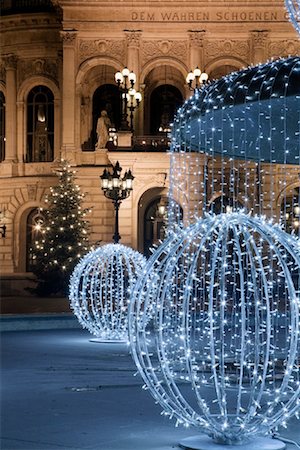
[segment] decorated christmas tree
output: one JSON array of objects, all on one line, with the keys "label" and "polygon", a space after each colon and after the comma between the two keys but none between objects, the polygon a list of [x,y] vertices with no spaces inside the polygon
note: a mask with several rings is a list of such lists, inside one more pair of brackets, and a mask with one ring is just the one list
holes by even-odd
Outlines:
[{"label": "decorated christmas tree", "polygon": [[90,249],[88,234],[89,230],[89,225],[85,218],[86,214],[91,210],[82,208],[82,203],[85,195],[80,191],[80,187],[75,183],[75,172],[67,161],[61,160],[59,166],[55,171],[58,176],[58,184],[50,188],[50,194],[46,197],[45,201],[48,207],[41,209],[41,214],[45,218],[41,226],[40,238],[34,241],[32,250],[34,263],[34,272],[37,277],[38,282],[35,292],[39,295],[61,294],[66,295],[68,290],[69,277],[79,259]]}]

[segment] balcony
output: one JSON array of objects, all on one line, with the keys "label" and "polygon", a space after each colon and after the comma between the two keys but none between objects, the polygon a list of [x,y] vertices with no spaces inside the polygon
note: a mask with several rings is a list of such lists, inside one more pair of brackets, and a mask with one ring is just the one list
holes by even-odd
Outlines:
[{"label": "balcony", "polygon": [[[140,152],[167,152],[170,148],[170,138],[164,134],[165,135],[157,135],[137,136],[133,136],[132,141],[132,146],[130,149],[131,151]],[[110,145],[110,141],[107,146],[110,151],[129,151],[128,147],[124,148]]]}]

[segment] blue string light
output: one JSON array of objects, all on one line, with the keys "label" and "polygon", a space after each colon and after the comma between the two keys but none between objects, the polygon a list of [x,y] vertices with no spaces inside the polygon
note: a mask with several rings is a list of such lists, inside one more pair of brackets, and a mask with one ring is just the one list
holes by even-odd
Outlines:
[{"label": "blue string light", "polygon": [[[184,224],[187,225],[207,211],[214,210],[215,199],[219,196],[221,200],[220,210],[225,211],[226,207],[236,210],[242,207],[255,213],[264,213],[265,208],[270,211],[270,215],[279,220],[276,195],[282,191],[298,177],[300,157],[300,56],[273,61],[230,74],[215,82],[209,84],[197,91],[179,110],[173,123],[171,157],[169,224],[179,222],[178,204],[182,207]],[[230,199],[230,205],[225,202],[225,197]],[[289,164],[288,171],[282,168]]]},{"label": "blue string light", "polygon": [[300,36],[300,0],[285,0],[285,2],[286,8],[289,14],[290,19],[296,30],[299,34]]}]

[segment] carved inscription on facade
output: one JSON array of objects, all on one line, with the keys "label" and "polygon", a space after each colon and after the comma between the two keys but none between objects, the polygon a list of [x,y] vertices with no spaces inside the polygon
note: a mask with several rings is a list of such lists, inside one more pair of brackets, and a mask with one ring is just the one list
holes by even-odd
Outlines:
[{"label": "carved inscription on facade", "polygon": [[261,11],[248,8],[244,10],[240,8],[233,8],[229,10],[214,10],[210,11],[198,10],[186,10],[182,9],[178,10],[168,10],[159,8],[157,11],[135,10],[131,12],[131,20],[134,22],[207,22],[211,21],[216,22],[266,22],[283,21],[287,20],[287,14],[283,8],[276,10],[263,10]]},{"label": "carved inscription on facade", "polygon": [[79,51],[80,63],[87,58],[94,56],[99,56],[104,55],[111,56],[123,59],[125,52],[124,41],[110,40],[101,39],[99,40],[81,40],[79,46]]},{"label": "carved inscription on facade", "polygon": [[143,64],[154,57],[163,56],[172,56],[177,58],[184,62],[186,62],[187,57],[188,53],[188,42],[184,41],[162,40],[164,41],[147,41],[143,42],[142,47],[142,58]]}]

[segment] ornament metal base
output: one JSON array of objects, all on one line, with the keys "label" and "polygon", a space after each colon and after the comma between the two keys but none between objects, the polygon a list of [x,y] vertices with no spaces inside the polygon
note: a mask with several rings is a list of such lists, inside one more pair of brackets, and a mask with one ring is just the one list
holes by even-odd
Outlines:
[{"label": "ornament metal base", "polygon": [[189,450],[254,450],[281,450],[286,448],[286,445],[282,441],[265,437],[257,437],[250,441],[246,442],[236,445],[229,445],[219,444],[215,442],[209,437],[205,435],[199,435],[190,437],[184,439],[179,442],[179,446],[184,449]]},{"label": "ornament metal base", "polygon": [[101,343],[120,344],[127,344],[127,340],[123,339],[111,339],[93,338],[88,340],[91,342],[97,343]]}]

